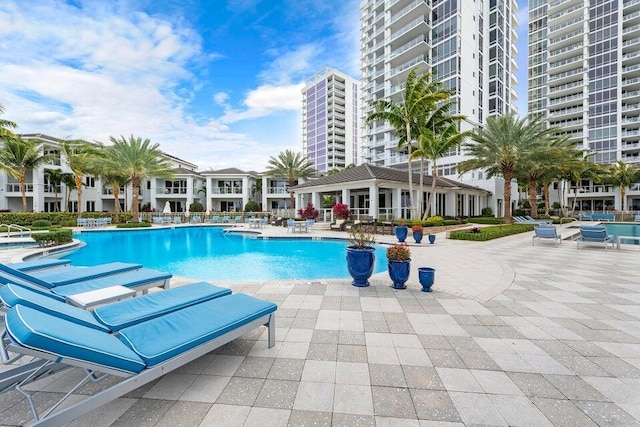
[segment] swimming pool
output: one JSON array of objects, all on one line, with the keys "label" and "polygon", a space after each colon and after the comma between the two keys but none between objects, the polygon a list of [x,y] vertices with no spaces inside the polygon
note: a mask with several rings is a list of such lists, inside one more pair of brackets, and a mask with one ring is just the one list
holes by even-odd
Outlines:
[{"label": "swimming pool", "polygon": [[[633,236],[640,237],[640,224],[628,223],[604,223],[608,233],[617,236]],[[629,244],[633,244],[637,245],[640,242],[634,241],[625,241],[622,243]]]},{"label": "swimming pool", "polygon": [[[286,239],[265,239],[238,233],[225,233],[220,227],[177,227],[158,230],[114,231],[86,232],[73,236],[87,245],[64,256],[75,265],[93,265],[116,261],[141,263],[146,267],[167,271],[173,274],[201,280],[247,282],[299,279],[315,280],[349,278],[346,262],[347,241],[339,240]],[[382,247],[376,247],[376,265],[373,272],[385,271],[386,250]]]}]

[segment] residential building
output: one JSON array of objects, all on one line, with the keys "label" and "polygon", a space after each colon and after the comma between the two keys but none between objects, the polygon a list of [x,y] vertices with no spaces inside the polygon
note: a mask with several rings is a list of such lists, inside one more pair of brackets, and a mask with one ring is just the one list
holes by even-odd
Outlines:
[{"label": "residential building", "polygon": [[[432,76],[454,92],[455,107],[453,112],[465,115],[469,121],[462,126],[467,129],[484,123],[487,117],[516,111],[515,102],[517,96],[514,89],[517,84],[516,71],[518,8],[516,0],[399,0],[395,1],[365,0],[361,2],[361,101],[363,118],[372,113],[374,101],[384,99],[401,102],[407,75],[411,69],[417,69],[419,73],[430,72]],[[386,122],[367,123],[363,121],[363,160],[374,165],[407,169],[407,150],[397,150],[399,140],[393,128]],[[498,216],[502,214],[503,184],[500,180],[486,180],[482,171],[474,171],[461,176],[459,180],[487,189],[493,194],[490,205]],[[466,157],[459,147],[438,161],[438,176],[457,177],[456,165]]]},{"label": "residential building", "polygon": [[[620,160],[640,165],[640,2],[627,0],[551,0],[529,0],[529,77],[528,104],[530,113],[546,117],[550,126],[559,127],[599,164],[610,164]],[[576,196],[576,209],[586,211],[598,211],[621,208],[620,192],[612,186],[584,180],[574,187],[560,190],[562,202],[571,205]],[[640,211],[640,182],[628,189],[625,207]]]},{"label": "residential building", "polygon": [[206,210],[214,212],[241,212],[250,200],[256,201],[257,187],[258,173],[251,171],[247,172],[236,168],[229,168],[220,170],[201,172],[205,180]]},{"label": "residential building", "polygon": [[302,91],[303,98],[302,109],[303,131],[302,135],[303,147],[303,152],[308,160],[312,162],[314,169],[321,174],[333,169],[343,169],[349,165],[358,163],[359,123],[359,82],[343,73],[332,68],[325,68],[308,79]]}]

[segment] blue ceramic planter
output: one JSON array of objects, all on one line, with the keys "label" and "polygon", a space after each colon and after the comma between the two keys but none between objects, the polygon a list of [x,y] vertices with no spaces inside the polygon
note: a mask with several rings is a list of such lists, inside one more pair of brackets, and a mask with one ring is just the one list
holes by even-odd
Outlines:
[{"label": "blue ceramic planter", "polygon": [[408,231],[408,227],[406,226],[396,226],[395,229],[395,234],[399,242],[405,242],[407,235]]},{"label": "blue ceramic planter", "polygon": [[435,269],[427,267],[419,267],[418,270],[419,277],[419,281],[422,286],[422,291],[427,292],[432,292],[431,288],[434,283],[435,277]]},{"label": "blue ceramic planter", "polygon": [[420,244],[423,238],[423,231],[415,231],[414,229],[413,233],[413,237],[416,243]]},{"label": "blue ceramic planter", "polygon": [[405,289],[406,285],[405,284],[409,277],[410,273],[410,260],[388,260],[388,267],[389,275],[392,281],[392,287],[395,289]]},{"label": "blue ceramic planter", "polygon": [[353,279],[352,285],[358,287],[365,287],[370,285],[368,281],[373,272],[375,259],[375,250],[372,248],[358,249],[349,247],[347,250],[347,257],[346,255],[348,270]]},{"label": "blue ceramic planter", "polygon": [[430,234],[429,233],[428,238],[430,244],[434,244],[434,243],[436,239],[436,235],[434,234]]}]

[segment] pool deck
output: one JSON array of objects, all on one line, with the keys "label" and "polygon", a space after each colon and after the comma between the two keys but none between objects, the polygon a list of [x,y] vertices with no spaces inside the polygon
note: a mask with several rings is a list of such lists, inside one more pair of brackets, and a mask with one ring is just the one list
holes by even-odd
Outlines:
[{"label": "pool deck", "polygon": [[[563,241],[559,248],[545,242],[531,246],[531,232],[483,243],[448,240],[439,232],[435,244],[411,244],[412,271],[407,290],[392,290],[387,273],[374,274],[369,288],[353,288],[348,280],[272,283],[228,284],[236,292],[246,292],[278,303],[276,346],[268,350],[264,328],[255,331],[79,419],[73,425],[110,426],[332,426],[533,425],[583,426],[640,424],[640,256],[636,246],[623,245],[620,251],[591,245],[578,250],[574,241]],[[0,397],[0,425],[21,425],[31,420],[26,402],[14,391]],[[31,386],[40,401],[52,401],[79,375],[75,370],[54,375]],[[419,266],[436,267],[436,279],[433,293],[421,293],[416,271]],[[316,230],[309,236],[346,237],[346,233]],[[15,260],[18,250],[10,249],[0,252],[0,261]],[[287,236],[285,228],[268,226],[264,234]],[[77,394],[96,392],[100,384],[83,386]],[[572,232],[567,224],[559,228],[564,237]],[[180,277],[171,282],[176,286],[190,281]],[[380,241],[393,243],[392,236],[378,236]]]}]

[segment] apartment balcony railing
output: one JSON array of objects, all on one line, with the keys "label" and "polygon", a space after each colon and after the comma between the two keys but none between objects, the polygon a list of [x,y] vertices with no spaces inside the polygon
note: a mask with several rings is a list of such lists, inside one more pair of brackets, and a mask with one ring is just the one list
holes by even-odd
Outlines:
[{"label": "apartment balcony railing", "polygon": [[[6,191],[8,192],[15,193],[19,193],[21,192],[20,185],[19,183],[7,183],[6,186]],[[33,192],[34,184],[32,183],[25,183],[26,192]]]},{"label": "apartment balcony railing", "polygon": [[581,28],[566,34],[550,39],[549,44],[549,46],[556,44],[568,39],[575,37],[584,33],[584,30]]},{"label": "apartment balcony railing", "polygon": [[583,4],[578,4],[574,6],[556,13],[549,15],[548,19],[549,21],[553,20],[562,16],[564,16],[572,12],[583,8]]},{"label": "apartment balcony railing", "polygon": [[548,81],[553,81],[558,80],[575,75],[580,74],[584,72],[584,68],[578,68],[580,69],[571,70],[557,74],[550,76],[549,77]]},{"label": "apartment balcony railing", "polygon": [[277,187],[269,187],[267,190],[267,194],[287,195],[291,194],[289,188]]},{"label": "apartment balcony railing", "polygon": [[61,191],[61,186],[48,185],[44,185],[44,187],[43,188],[45,193],[60,193]]},{"label": "apartment balcony railing", "polygon": [[229,187],[218,187],[216,188],[212,188],[212,194],[222,195],[223,194],[243,194],[243,188],[241,187],[233,187],[235,188]]},{"label": "apartment balcony railing", "polygon": [[592,185],[594,186],[589,186],[571,187],[570,192],[575,194],[577,189],[577,193],[608,193],[613,192],[614,187],[610,185]]},{"label": "apartment balcony railing", "polygon": [[623,8],[627,8],[632,6],[640,4],[640,0],[628,0],[623,2]]},{"label": "apartment balcony railing", "polygon": [[163,194],[167,195],[172,194],[187,194],[187,188],[179,187],[165,187],[163,188],[156,188],[156,194]]},{"label": "apartment balcony railing", "polygon": [[427,17],[425,16],[420,16],[393,33],[391,35],[390,39],[395,39],[408,32],[409,31],[422,23],[427,23],[428,21]]},{"label": "apartment balcony railing", "polygon": [[574,82],[565,84],[550,88],[550,93],[553,93],[565,90],[583,86],[583,82],[581,81],[576,81],[578,82]]},{"label": "apartment balcony railing", "polygon": [[583,22],[583,18],[584,17],[581,16],[574,18],[571,20],[555,26],[549,27],[549,34],[555,32],[572,25]]},{"label": "apartment balcony railing", "polygon": [[396,13],[395,15],[391,17],[391,24],[395,23],[396,21],[400,19],[404,16],[409,12],[420,4],[424,4],[424,0],[415,0],[409,4]]},{"label": "apartment balcony railing", "polygon": [[[113,195],[114,193],[114,189],[110,187],[103,187],[102,190],[102,194],[105,195]],[[119,195],[123,195],[125,190],[124,187],[120,187],[119,190]]]}]

